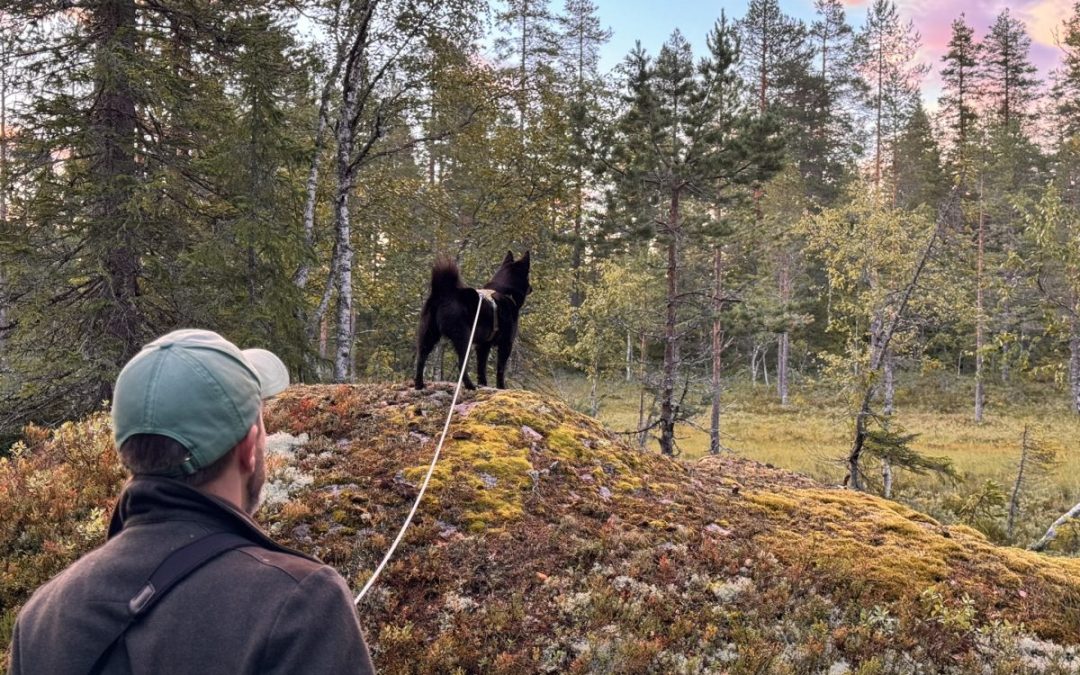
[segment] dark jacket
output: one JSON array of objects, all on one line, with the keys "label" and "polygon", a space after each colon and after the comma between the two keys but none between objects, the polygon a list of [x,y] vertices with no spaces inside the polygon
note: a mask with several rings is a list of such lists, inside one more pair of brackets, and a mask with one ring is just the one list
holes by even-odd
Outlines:
[{"label": "dark jacket", "polygon": [[276,544],[249,517],[226,502],[167,478],[135,478],[121,494],[106,543],[83,557],[36,591],[20,612],[12,636],[10,675],[85,675],[112,638],[104,633],[117,617],[126,616],[128,603],[171,551],[209,533],[227,531],[249,538],[257,545],[230,550],[206,563],[178,584],[132,627],[108,661],[103,673],[170,674],[373,673],[348,585],[335,570],[313,558]]}]

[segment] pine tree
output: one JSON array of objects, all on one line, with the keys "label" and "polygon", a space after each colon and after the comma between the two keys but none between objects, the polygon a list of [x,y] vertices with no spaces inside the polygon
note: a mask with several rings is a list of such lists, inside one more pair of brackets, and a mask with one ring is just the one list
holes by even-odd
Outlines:
[{"label": "pine tree", "polygon": [[875,185],[880,185],[885,172],[894,159],[897,138],[914,107],[918,94],[919,81],[929,67],[915,58],[922,40],[911,22],[902,23],[893,0],[875,0],[867,12],[866,22],[856,39],[861,74],[867,86],[868,103],[872,111],[874,146],[873,175]]},{"label": "pine tree", "polygon": [[978,70],[976,70],[979,45],[973,39],[973,29],[965,23],[964,14],[952,22],[952,34],[948,45],[948,50],[941,60],[944,65],[940,71],[942,82],[942,95],[939,99],[939,108],[944,121],[948,128],[954,152],[961,152],[967,143],[971,128],[977,119],[975,111],[975,103],[979,90]]},{"label": "pine tree", "polygon": [[1063,51],[1061,66],[1053,72],[1052,98],[1056,103],[1054,111],[1057,119],[1055,126],[1061,138],[1066,138],[1080,134],[1080,3],[1074,3],[1071,15],[1064,20],[1058,39],[1058,46]]},{"label": "pine tree", "polygon": [[806,41],[807,30],[802,23],[784,14],[780,8],[778,0],[751,0],[745,16],[738,22],[741,55],[740,70],[745,80],[752,85],[759,110],[764,112],[771,107],[775,109],[793,105],[797,89],[809,67],[811,53]]},{"label": "pine tree", "polygon": [[562,71],[569,82],[569,98],[571,102],[570,133],[570,159],[572,178],[573,221],[571,270],[573,277],[570,305],[575,308],[580,306],[584,299],[582,268],[586,245],[585,228],[590,169],[596,162],[595,144],[598,126],[602,124],[599,110],[604,91],[604,85],[599,73],[599,50],[611,37],[613,31],[602,27],[597,14],[597,6],[590,0],[566,0],[563,14],[558,17],[560,44],[559,59]]},{"label": "pine tree", "polygon": [[496,23],[505,33],[495,41],[496,50],[502,60],[510,64],[516,73],[519,120],[520,131],[523,135],[528,122],[530,103],[536,83],[535,78],[538,71],[548,67],[559,52],[559,40],[554,24],[555,18],[549,8],[549,0],[504,0],[506,8],[496,13]]},{"label": "pine tree", "polygon": [[818,17],[810,27],[808,35],[813,54],[808,83],[812,91],[814,118],[810,123],[811,134],[801,133],[807,145],[803,176],[811,195],[826,205],[834,202],[853,173],[854,160],[860,151],[861,142],[855,118],[861,83],[855,72],[854,30],[848,25],[841,0],[815,0],[815,9]]},{"label": "pine tree", "polygon": [[650,219],[667,251],[667,288],[664,327],[664,361],[660,397],[660,443],[663,454],[675,455],[674,426],[681,417],[675,389],[680,367],[680,282],[685,249],[690,244],[685,202],[695,198],[713,200],[737,185],[745,185],[769,176],[778,167],[781,145],[776,136],[776,128],[768,118],[755,117],[736,107],[738,96],[731,73],[737,61],[737,43],[730,26],[722,19],[714,28],[709,39],[710,55],[696,70],[689,45],[677,30],[663,47],[654,67],[639,45],[626,60],[628,76],[627,110],[620,122],[620,141],[613,161],[626,184],[651,191],[659,201]]},{"label": "pine tree", "polygon": [[983,87],[987,116],[996,124],[1008,129],[1023,129],[1030,117],[1032,104],[1037,97],[1040,82],[1035,76],[1037,69],[1030,61],[1031,40],[1022,21],[1013,17],[1007,7],[997,18],[983,42],[981,63]]}]

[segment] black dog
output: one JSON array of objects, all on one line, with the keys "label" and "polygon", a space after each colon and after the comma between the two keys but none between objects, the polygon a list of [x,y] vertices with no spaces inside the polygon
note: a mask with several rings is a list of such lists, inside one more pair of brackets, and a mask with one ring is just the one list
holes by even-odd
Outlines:
[{"label": "black dog", "polygon": [[[439,258],[432,269],[431,290],[422,310],[418,334],[415,389],[424,389],[423,369],[428,356],[443,335],[450,339],[458,356],[459,368],[465,369],[464,357],[478,302],[482,303],[473,343],[476,347],[478,383],[487,387],[487,360],[492,346],[498,346],[497,365],[497,387],[505,390],[505,370],[517,331],[520,310],[532,288],[529,284],[530,254],[527,250],[520,259],[515,262],[512,252],[508,252],[497,272],[483,288],[493,290],[492,301],[484,300],[476,289],[463,285],[456,263],[448,257]],[[466,372],[463,385],[469,389],[476,389]]]}]

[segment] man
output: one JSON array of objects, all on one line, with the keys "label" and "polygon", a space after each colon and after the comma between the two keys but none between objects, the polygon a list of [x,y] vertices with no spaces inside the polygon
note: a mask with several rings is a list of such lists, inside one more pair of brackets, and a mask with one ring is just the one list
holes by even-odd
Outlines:
[{"label": "man", "polygon": [[[242,350],[215,333],[201,330],[179,330],[150,343],[124,367],[116,382],[112,414],[115,438],[121,460],[132,475],[115,508],[107,543],[80,559],[37,591],[19,614],[12,637],[10,674],[84,675],[88,673],[218,673],[232,675],[262,673],[373,673],[348,586],[340,575],[320,561],[274,543],[250,517],[257,509],[264,480],[265,437],[261,402],[288,387],[288,372],[278,357],[262,349]],[[218,542],[223,551],[207,554],[208,541]],[[175,572],[184,565],[192,568],[187,574]]]}]

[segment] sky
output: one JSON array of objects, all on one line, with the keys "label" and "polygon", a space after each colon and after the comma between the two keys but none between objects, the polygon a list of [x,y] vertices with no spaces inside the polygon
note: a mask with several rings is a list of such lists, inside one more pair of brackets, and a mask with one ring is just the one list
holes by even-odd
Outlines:
[{"label": "sky", "polygon": [[[1054,36],[1062,22],[1070,13],[1072,0],[896,0],[902,18],[912,20],[923,41],[921,60],[932,68],[924,83],[924,98],[929,107],[934,108],[940,91],[940,61],[950,37],[952,21],[962,13],[978,39],[985,35],[997,15],[1007,7],[1014,16],[1024,21],[1032,38],[1031,59],[1039,68],[1044,81],[1061,58]],[[613,38],[600,55],[602,70],[614,68],[632,48],[638,38],[649,53],[654,55],[677,26],[693,46],[695,55],[704,55],[705,37],[723,8],[730,18],[740,18],[745,12],[749,0],[595,0],[602,23],[614,31]],[[780,0],[781,7],[788,14],[809,23],[814,17],[813,0]],[[868,0],[843,0],[848,13],[848,21],[857,29],[862,25]]]}]

